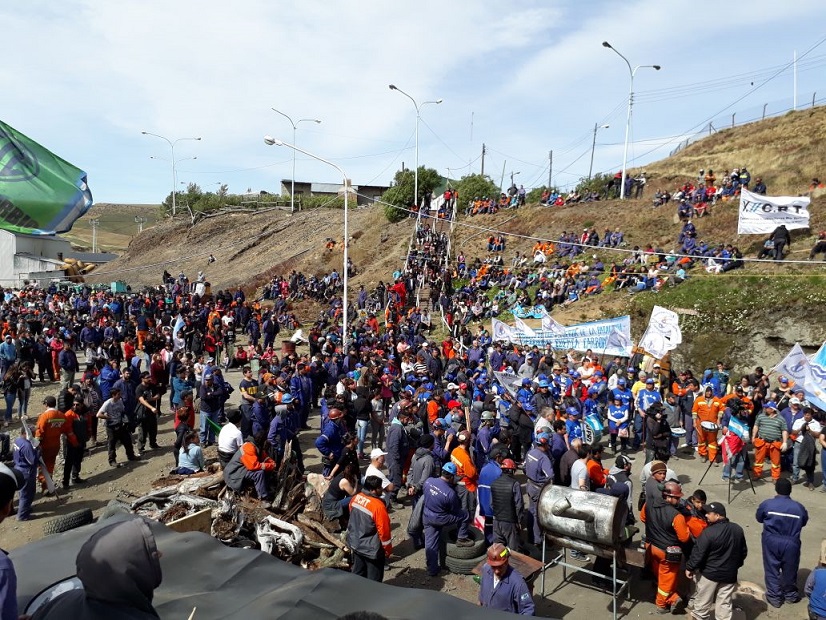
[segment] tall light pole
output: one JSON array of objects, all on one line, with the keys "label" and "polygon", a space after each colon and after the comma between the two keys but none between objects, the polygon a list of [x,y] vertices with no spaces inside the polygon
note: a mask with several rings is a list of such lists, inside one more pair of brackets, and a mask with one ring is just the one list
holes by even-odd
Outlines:
[{"label": "tall light pole", "polygon": [[511,187],[515,186],[514,185],[514,176],[521,174],[521,171],[515,171],[517,172],[511,171],[510,177],[511,183]]},{"label": "tall light pole", "polygon": [[[270,109],[286,118],[291,123],[293,130],[293,144],[296,144],[296,133],[297,125],[303,122],[313,122],[317,124],[321,124],[321,120],[317,119],[306,118],[293,122],[292,118],[286,114],[274,108]],[[293,149],[291,185],[291,213],[294,213],[295,209],[294,204],[294,181],[295,177],[296,149]]]},{"label": "tall light pole", "polygon": [[167,142],[171,149],[172,171],[172,216],[176,216],[176,177],[174,148],[178,142],[186,140],[200,141],[202,137],[180,138],[173,141],[166,137],[161,135],[145,131],[141,131],[142,134],[157,137]]},{"label": "tall light pole", "polygon": [[348,256],[349,243],[348,213],[349,180],[345,172],[336,164],[328,160],[300,148],[292,144],[287,143],[268,135],[263,138],[266,145],[285,146],[323,163],[327,164],[337,170],[342,176],[344,188],[344,238],[343,261],[343,280],[342,347],[344,354],[346,354],[348,342]]},{"label": "tall light pole", "polygon": [[592,149],[589,169],[588,180],[591,181],[594,157],[596,137],[598,129],[605,129],[610,127],[610,124],[599,125],[595,123],[593,136]]},{"label": "tall light pole", "polygon": [[[177,178],[177,164],[183,161],[194,160],[198,160],[197,155],[192,157],[182,158],[173,161],[173,181],[176,187],[178,185]],[[156,156],[150,156],[150,159],[164,161],[168,161],[167,159],[162,157]],[[182,185],[186,185],[185,183],[181,182]]]},{"label": "tall light pole", "polygon": [[621,191],[620,198],[625,199],[625,184],[627,176],[627,171],[626,169],[628,145],[632,113],[633,97],[633,81],[637,70],[641,68],[652,68],[658,71],[661,69],[661,65],[638,65],[633,68],[627,58],[617,50],[611,46],[609,42],[603,41],[602,45],[614,51],[617,55],[621,57],[628,67],[630,76],[630,82],[626,125],[622,168]]},{"label": "tall light pole", "polygon": [[[416,111],[415,140],[415,160],[414,183],[414,200],[418,210],[419,205],[418,194],[418,179],[419,157],[419,132],[420,108],[427,104],[432,104],[437,105],[442,103],[443,99],[432,100],[424,101],[420,106],[413,97],[393,84],[389,84],[389,88],[402,94],[412,101]],[[417,221],[421,216],[420,209],[417,214]]]}]

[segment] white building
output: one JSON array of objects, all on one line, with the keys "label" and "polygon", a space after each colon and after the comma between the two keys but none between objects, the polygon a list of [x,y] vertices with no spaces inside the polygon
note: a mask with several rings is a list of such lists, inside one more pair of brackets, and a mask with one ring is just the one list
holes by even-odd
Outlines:
[{"label": "white building", "polygon": [[35,280],[44,285],[54,278],[63,278],[64,273],[62,269],[63,259],[69,257],[73,254],[70,242],[55,236],[20,234],[0,229],[0,287],[21,287],[24,280]]}]

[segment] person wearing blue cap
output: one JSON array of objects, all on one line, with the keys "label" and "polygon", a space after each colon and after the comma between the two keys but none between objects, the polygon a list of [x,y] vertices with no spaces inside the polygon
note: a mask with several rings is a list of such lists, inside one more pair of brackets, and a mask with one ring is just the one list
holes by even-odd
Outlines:
[{"label": "person wearing blue cap", "polygon": [[442,537],[442,531],[447,527],[458,525],[458,537],[457,546],[472,546],[473,542],[469,537],[469,514],[461,507],[459,498],[454,488],[454,484],[457,468],[453,462],[447,462],[442,467],[440,477],[427,479],[423,485],[423,518],[427,574],[432,577],[438,576],[443,562],[444,552]]}]

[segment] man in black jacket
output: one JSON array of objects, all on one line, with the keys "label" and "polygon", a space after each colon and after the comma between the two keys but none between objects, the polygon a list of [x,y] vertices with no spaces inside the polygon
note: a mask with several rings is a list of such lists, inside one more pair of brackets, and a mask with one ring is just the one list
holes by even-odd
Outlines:
[{"label": "man in black jacket", "polygon": [[493,514],[493,537],[494,543],[501,543],[515,551],[520,550],[522,546],[520,536],[522,515],[524,508],[523,498],[520,483],[513,478],[517,466],[511,458],[505,458],[501,464],[502,475],[491,483],[491,502]]},{"label": "man in black jacket", "polygon": [[694,601],[693,617],[697,620],[706,620],[713,615],[719,620],[729,620],[732,616],[732,598],[738,579],[738,569],[744,564],[747,554],[746,541],[742,527],[727,520],[725,506],[717,501],[703,506],[709,524],[698,538],[690,557],[686,565],[686,574],[689,579],[693,579],[695,571],[700,574]]}]

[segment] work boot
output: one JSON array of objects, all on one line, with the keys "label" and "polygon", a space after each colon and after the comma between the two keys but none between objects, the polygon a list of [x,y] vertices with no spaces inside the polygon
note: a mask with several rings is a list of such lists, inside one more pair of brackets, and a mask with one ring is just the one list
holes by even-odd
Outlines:
[{"label": "work boot", "polygon": [[79,477],[76,477],[72,479],[72,483],[75,484],[82,484],[86,482],[86,480]]}]

